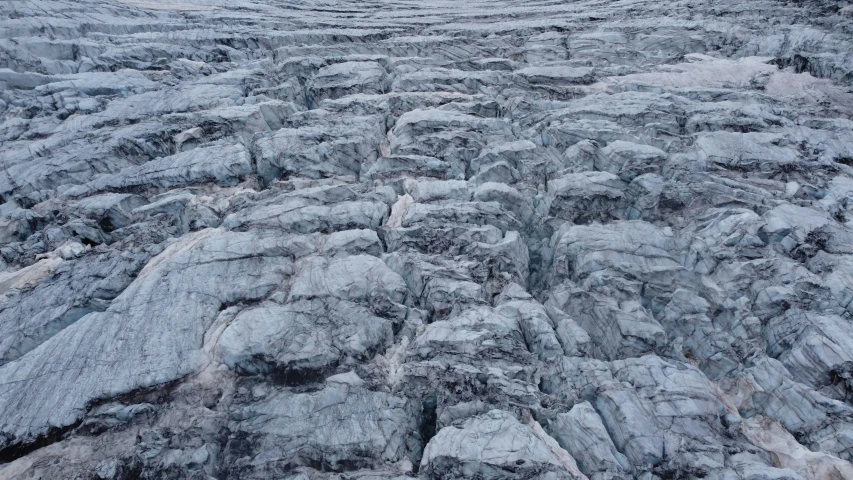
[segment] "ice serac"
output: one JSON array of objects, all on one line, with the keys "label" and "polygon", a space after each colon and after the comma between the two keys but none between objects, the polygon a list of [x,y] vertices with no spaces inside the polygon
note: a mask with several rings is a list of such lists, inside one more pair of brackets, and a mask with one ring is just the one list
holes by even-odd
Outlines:
[{"label": "ice serac", "polygon": [[577,468],[573,459],[549,437],[542,438],[543,433],[541,427],[521,424],[514,416],[499,410],[493,410],[482,415],[471,418],[458,427],[450,426],[441,429],[426,447],[421,465],[427,476],[495,479],[500,478],[529,478],[582,479],[586,478]]},{"label": "ice serac", "polygon": [[663,1],[399,1],[7,0],[0,10],[0,478],[387,480],[395,479],[796,480],[853,478],[853,4],[846,0]]},{"label": "ice serac", "polygon": [[[251,233],[236,234],[212,230],[201,230],[176,241],[146,265],[134,280],[111,304],[104,312],[86,315],[22,357],[3,366],[0,375],[2,384],[3,430],[14,441],[26,440],[53,428],[64,428],[76,422],[89,402],[178,379],[201,368],[205,362],[203,347],[205,334],[215,320],[223,305],[262,298],[276,288],[293,267],[287,240],[276,237],[263,238]],[[224,276],[245,279],[241,281],[223,281]]]}]

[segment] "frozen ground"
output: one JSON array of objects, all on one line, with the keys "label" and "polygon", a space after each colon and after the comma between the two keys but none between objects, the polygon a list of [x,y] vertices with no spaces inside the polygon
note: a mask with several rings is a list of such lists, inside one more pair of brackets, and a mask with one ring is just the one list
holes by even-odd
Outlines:
[{"label": "frozen ground", "polygon": [[842,1],[720,0],[524,1],[4,0],[0,10],[0,479],[626,479],[853,479],[853,7]]}]

